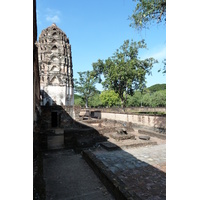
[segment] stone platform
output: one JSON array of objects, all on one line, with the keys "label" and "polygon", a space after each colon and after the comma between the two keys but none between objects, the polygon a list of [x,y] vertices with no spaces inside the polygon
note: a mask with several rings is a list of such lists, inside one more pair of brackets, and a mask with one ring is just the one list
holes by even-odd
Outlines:
[{"label": "stone platform", "polygon": [[[46,199],[113,199],[113,198],[122,200],[125,199],[142,199],[146,200],[166,199],[166,149],[165,140],[151,135],[150,140],[142,140],[138,138],[141,136],[145,136],[146,134],[138,132],[138,130],[128,131],[128,135],[123,135],[126,139],[122,138],[120,140],[109,136],[113,134],[116,135],[116,130],[114,130],[100,134],[93,128],[84,128],[78,129],[74,128],[65,130],[61,129],[52,130],[46,134],[47,142],[47,148],[44,154],[44,158],[43,162],[44,166],[44,177],[46,188]],[[91,170],[85,162],[86,160],[92,169],[98,176],[107,189],[106,190],[91,173]],[[66,144],[67,136],[69,136],[69,140],[74,150],[66,150]],[[81,152],[82,156],[74,153]],[[135,137],[129,138],[126,137],[131,135]],[[100,187],[102,191],[98,191]],[[72,183],[72,178],[74,182]]]},{"label": "stone platform", "polygon": [[134,140],[135,139],[135,135],[133,134],[129,134],[125,135],[127,134],[112,133],[111,132],[110,137],[118,141],[123,140],[133,139]]},{"label": "stone platform", "polygon": [[124,150],[108,151],[100,147],[95,150],[87,150],[83,152],[83,156],[88,163],[93,169],[105,185],[116,195],[115,198],[118,199],[136,199],[151,200],[166,199],[166,144],[159,144],[161,145],[148,146],[128,149]]}]

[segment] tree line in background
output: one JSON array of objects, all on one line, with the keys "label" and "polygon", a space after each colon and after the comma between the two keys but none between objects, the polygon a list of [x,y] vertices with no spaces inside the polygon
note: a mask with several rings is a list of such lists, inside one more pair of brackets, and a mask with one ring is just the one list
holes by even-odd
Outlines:
[{"label": "tree line in background", "polygon": [[[146,74],[150,75],[153,65],[158,62],[158,61],[151,57],[141,60],[138,56],[139,49],[146,49],[147,46],[144,40],[137,42],[126,40],[122,46],[110,57],[105,60],[98,59],[98,61],[92,64],[93,70],[91,71],[79,72],[79,80],[75,79],[75,92],[82,96],[75,95],[75,105],[79,105],[87,107],[106,107],[119,106],[124,107],[137,106],[144,106],[155,107],[166,106],[166,88],[166,84],[159,85],[159,84],[146,88],[145,83],[146,85],[145,78]],[[131,22],[130,26],[138,30],[148,27],[155,22],[159,23],[166,20],[166,0],[151,1],[141,0],[132,0],[138,3],[137,4],[133,13],[129,18]],[[104,89],[104,91],[100,93],[95,86],[96,83],[101,83]],[[164,64],[163,71],[164,75],[166,72],[166,59],[164,59],[163,64]],[[165,88],[160,89],[160,87],[165,87]]]},{"label": "tree line in background", "polygon": [[[102,106],[106,107],[119,106],[123,107],[136,106],[141,106],[158,107],[166,105],[166,90],[159,90],[154,87],[155,91],[146,89],[146,83],[145,78],[146,74],[150,75],[154,63],[158,61],[151,57],[142,60],[138,57],[138,53],[140,49],[147,48],[146,44],[144,40],[137,42],[126,40],[122,46],[114,53],[112,57],[108,57],[105,61],[100,59],[92,64],[93,68],[93,71],[78,72],[79,76],[79,79],[75,79],[75,93],[82,95],[80,100],[75,99],[75,105],[81,105],[82,107],[84,103],[86,108],[91,107],[98,107]],[[100,82],[105,90],[101,93],[96,89],[95,84]]]},{"label": "tree line in background", "polygon": [[[145,89],[141,92],[142,91],[135,91],[135,92],[132,96],[130,95],[127,96],[127,101],[125,106],[128,107],[165,107],[166,105],[166,84],[157,84]],[[101,107],[121,107],[121,102],[118,94],[116,93],[112,90],[106,90],[101,92],[97,91],[93,95],[89,97],[88,102],[88,107],[98,108]],[[85,107],[85,100],[79,95],[75,94],[74,97],[74,104],[77,106]]]}]

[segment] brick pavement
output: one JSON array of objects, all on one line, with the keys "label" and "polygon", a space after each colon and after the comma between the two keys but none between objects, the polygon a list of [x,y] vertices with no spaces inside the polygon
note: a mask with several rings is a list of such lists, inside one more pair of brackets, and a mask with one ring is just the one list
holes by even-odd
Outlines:
[{"label": "brick pavement", "polygon": [[48,152],[44,154],[43,165],[46,195],[46,200],[95,200],[114,200],[114,198],[107,190],[87,164],[80,154],[75,154],[73,150],[60,150],[58,151],[54,151]]},{"label": "brick pavement", "polygon": [[127,192],[133,196],[136,194],[140,199],[153,200],[166,199],[166,144],[161,144],[159,145],[149,146],[134,148],[123,150],[107,151],[103,148],[99,148],[91,152],[98,160],[102,162],[106,169],[111,171],[116,177],[122,181]]}]

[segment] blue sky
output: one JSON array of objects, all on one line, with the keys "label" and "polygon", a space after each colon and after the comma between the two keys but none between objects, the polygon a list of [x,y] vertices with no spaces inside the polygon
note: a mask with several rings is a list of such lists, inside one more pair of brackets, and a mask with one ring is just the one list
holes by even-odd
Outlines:
[{"label": "blue sky", "polygon": [[[159,63],[154,65],[151,76],[146,76],[147,87],[159,83],[166,83],[166,76],[157,72],[160,68],[163,68],[162,60],[166,57],[166,26],[162,24],[158,25],[156,24],[147,29],[140,31],[141,32],[135,30],[128,25],[132,22],[128,18],[132,13],[136,4],[131,0],[37,0],[37,14],[38,38],[41,32],[41,31],[49,26],[54,22],[60,29],[64,31],[69,39],[72,49],[72,60],[73,64],[74,78],[78,78],[77,72],[81,71],[92,70],[92,63],[97,61],[99,59],[106,59],[111,56],[123,43],[126,39],[137,41],[144,39],[147,44],[148,50],[143,50],[138,53],[141,58],[153,57],[159,61]],[[97,85],[97,89],[102,90],[101,85]]]}]

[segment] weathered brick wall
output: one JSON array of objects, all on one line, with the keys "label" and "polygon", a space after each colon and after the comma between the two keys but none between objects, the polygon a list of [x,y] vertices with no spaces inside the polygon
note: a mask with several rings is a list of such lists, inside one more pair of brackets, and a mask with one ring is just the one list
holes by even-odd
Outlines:
[{"label": "weathered brick wall", "polygon": [[[113,107],[111,108],[101,108],[100,110],[102,111],[105,112],[123,113],[141,112],[161,112],[166,113],[166,108],[164,107],[159,107],[155,108],[149,107],[139,107],[123,108],[117,107]],[[99,110],[99,109],[92,109],[95,110]]]},{"label": "weathered brick wall", "polygon": [[107,119],[119,121],[123,121],[128,123],[130,122],[134,124],[141,125],[139,126],[144,126],[153,128],[162,129],[166,129],[166,117],[164,116],[157,116],[143,115],[125,114],[109,113],[101,112],[101,119]]},{"label": "weathered brick wall", "polygon": [[38,58],[40,73],[40,78],[41,90],[45,92],[45,93],[49,95],[43,95],[43,100],[42,105],[46,105],[47,101],[52,106],[54,101],[57,105],[74,106],[74,94],[73,71],[71,51],[71,46],[69,40],[64,32],[53,23],[53,24],[42,31],[39,37],[39,41],[37,42],[38,50]]},{"label": "weathered brick wall", "polygon": [[61,128],[73,126],[74,122],[74,121],[71,115],[73,114],[73,107],[61,106],[56,105],[54,106],[41,106],[42,110],[42,122],[41,127],[44,129],[48,129],[52,127],[52,112],[56,112],[58,117],[59,123],[57,127],[59,127]]},{"label": "weathered brick wall", "polygon": [[[98,112],[98,117],[100,114],[100,118],[102,119],[106,119],[120,122],[131,123],[139,127],[144,127],[149,128],[156,131],[157,130],[161,130],[165,132],[166,128],[166,117],[164,114],[163,116],[144,114],[133,114],[124,112],[117,110],[113,109],[86,109],[89,110],[91,114],[91,117],[97,116],[96,114],[95,116],[95,110]],[[78,109],[76,110],[75,111],[77,116],[80,113],[81,109]],[[86,110],[84,109],[82,109],[82,110]]]},{"label": "weathered brick wall", "polygon": [[82,110],[80,106],[74,106],[75,120],[78,119],[79,119],[79,114],[81,110]]}]

